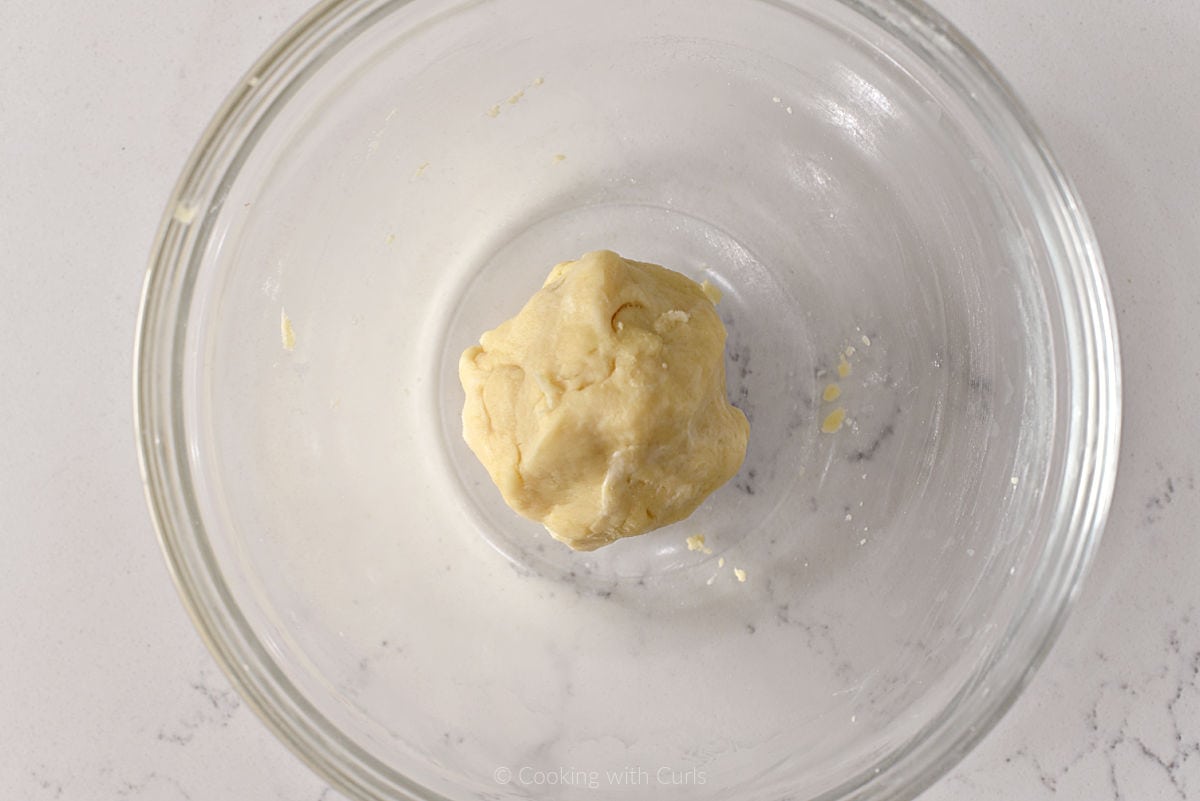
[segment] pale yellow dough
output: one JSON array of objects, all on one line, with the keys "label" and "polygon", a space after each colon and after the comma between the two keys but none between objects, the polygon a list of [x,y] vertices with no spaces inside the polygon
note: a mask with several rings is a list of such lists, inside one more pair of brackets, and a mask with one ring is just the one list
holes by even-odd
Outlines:
[{"label": "pale yellow dough", "polygon": [[726,333],[711,298],[700,285],[681,274],[656,265],[625,260],[611,251],[597,251],[558,265],[518,315],[486,334],[460,357],[460,377],[466,396],[462,419],[465,440],[488,471],[510,507],[525,517],[541,522],[558,539],[575,549],[589,550],[681,520],[738,471],[745,457],[749,428],[745,415],[726,401],[723,353]]}]

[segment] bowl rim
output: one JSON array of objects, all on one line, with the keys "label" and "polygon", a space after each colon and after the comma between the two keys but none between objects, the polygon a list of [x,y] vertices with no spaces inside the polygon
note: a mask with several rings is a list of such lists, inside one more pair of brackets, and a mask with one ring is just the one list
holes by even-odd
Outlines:
[{"label": "bowl rim", "polygon": [[[273,112],[340,48],[380,18],[412,0],[323,0],[289,29],[258,60],[226,98],[192,152],[172,192],[157,232],[144,282],[134,349],[134,419],[143,488],[164,556],[183,603],[203,641],[240,695],[275,735],[320,776],[347,796],[376,801],[399,798],[432,801],[446,798],[391,769],[349,739],[295,689],[258,640],[220,576],[189,487],[189,455],[182,420],[182,368],[185,344],[174,314],[191,299],[200,252],[211,231],[211,213],[221,207],[233,176]],[[1121,424],[1121,380],[1115,312],[1096,238],[1075,188],[1052,155],[1040,131],[1005,80],[975,46],[947,20],[921,0],[835,0],[895,38],[939,72],[1016,160],[1014,164],[1039,191],[1035,199],[1045,205],[1038,230],[1061,241],[1062,251],[1054,266],[1065,304],[1071,372],[1064,382],[1072,402],[1066,422],[1068,463],[1054,521],[1059,530],[1045,548],[1050,559],[1037,578],[1052,590],[1026,599],[991,658],[978,667],[949,704],[904,744],[818,799],[911,799],[944,775],[1000,720],[1045,658],[1064,623],[1101,538],[1115,483]],[[795,13],[789,0],[756,0]]]}]

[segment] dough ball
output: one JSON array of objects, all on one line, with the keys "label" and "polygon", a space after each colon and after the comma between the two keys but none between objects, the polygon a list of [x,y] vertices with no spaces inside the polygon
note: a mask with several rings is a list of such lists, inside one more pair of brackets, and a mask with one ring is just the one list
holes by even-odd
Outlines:
[{"label": "dough ball", "polygon": [[726,400],[724,357],[725,330],[709,294],[688,277],[660,266],[626,260],[611,251],[597,251],[557,265],[519,314],[486,334],[460,357],[460,377],[466,396],[463,417],[464,439],[488,471],[509,506],[523,516],[541,522],[553,536],[575,549],[589,550],[684,519],[713,491],[736,474],[744,459],[750,429],[745,415]]}]

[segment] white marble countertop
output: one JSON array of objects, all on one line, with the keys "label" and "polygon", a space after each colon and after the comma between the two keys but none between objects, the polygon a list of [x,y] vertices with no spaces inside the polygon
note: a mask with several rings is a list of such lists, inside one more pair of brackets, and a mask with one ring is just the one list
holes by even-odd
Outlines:
[{"label": "white marble countertop", "polygon": [[[143,268],[161,208],[189,150],[223,96],[257,55],[305,9],[308,0],[174,2],[46,3],[20,0],[7,4],[0,32],[0,345],[0,522],[6,549],[0,572],[0,799],[272,799],[330,801],[339,798],[272,737],[232,691],[190,625],[165,569],[141,494],[131,422],[131,349]],[[1028,799],[1200,799],[1200,549],[1196,399],[1200,397],[1200,348],[1190,326],[1200,313],[1200,5],[1184,0],[1133,2],[937,0],[936,4],[992,58],[1030,107],[1087,203],[1108,265],[1121,327],[1125,381],[1125,428],[1115,503],[1099,555],[1062,638],[1019,701],[987,739],[921,801]]]}]

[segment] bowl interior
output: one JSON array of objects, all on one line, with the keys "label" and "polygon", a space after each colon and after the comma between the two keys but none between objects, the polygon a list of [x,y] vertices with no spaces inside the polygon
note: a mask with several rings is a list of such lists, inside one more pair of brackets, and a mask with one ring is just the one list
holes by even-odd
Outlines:
[{"label": "bowl interior", "polygon": [[[1066,471],[1063,306],[1039,209],[998,138],[973,112],[967,92],[857,10],[832,2],[556,2],[380,3],[324,43],[321,57],[278,81],[274,103],[236,145],[188,267],[193,285],[179,316],[180,416],[197,527],[228,603],[307,715],[389,782],[457,798],[608,798],[655,793],[695,799],[818,797],[855,787],[882,772],[963,694],[990,691],[983,669],[1037,596],[1062,589],[1038,584]],[[751,444],[743,470],[687,521],[589,554],[575,554],[508,510],[461,438],[457,354],[517,310],[553,264],[602,247],[710,280],[722,288],[730,398],[751,418]],[[823,434],[822,423],[839,408],[847,415],[841,430]],[[712,554],[688,551],[686,537],[704,533]],[[294,350],[281,343],[281,315],[295,332]]]}]

